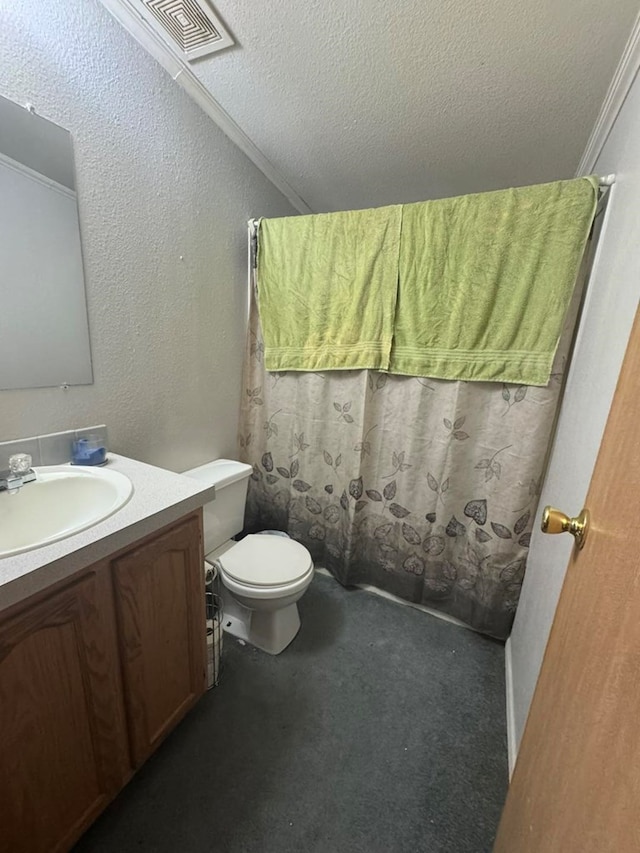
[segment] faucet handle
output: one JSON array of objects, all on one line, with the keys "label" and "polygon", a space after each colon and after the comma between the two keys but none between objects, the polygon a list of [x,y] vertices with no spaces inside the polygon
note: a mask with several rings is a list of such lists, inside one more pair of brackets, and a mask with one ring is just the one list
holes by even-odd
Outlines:
[{"label": "faucet handle", "polygon": [[32,458],[30,454],[24,453],[17,453],[9,457],[9,468],[12,474],[19,476],[26,474],[30,471],[32,464]]}]

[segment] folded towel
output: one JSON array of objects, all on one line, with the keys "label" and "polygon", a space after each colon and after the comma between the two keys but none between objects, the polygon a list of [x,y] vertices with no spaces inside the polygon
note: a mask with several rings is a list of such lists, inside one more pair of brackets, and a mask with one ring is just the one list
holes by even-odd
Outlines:
[{"label": "folded towel", "polygon": [[598,179],[584,178],[406,205],[403,209],[397,312],[389,372],[456,380],[471,380],[546,385],[596,207]]},{"label": "folded towel", "polygon": [[401,223],[401,205],[374,209],[260,220],[258,263],[258,300],[265,347],[265,368],[270,371],[286,370],[387,369],[389,365],[397,291],[398,259]]}]

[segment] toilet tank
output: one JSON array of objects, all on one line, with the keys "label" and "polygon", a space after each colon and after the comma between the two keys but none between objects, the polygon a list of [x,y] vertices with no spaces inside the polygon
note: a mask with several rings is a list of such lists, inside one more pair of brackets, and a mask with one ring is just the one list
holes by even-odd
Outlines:
[{"label": "toilet tank", "polygon": [[242,531],[243,527],[248,480],[253,468],[250,465],[233,460],[219,459],[182,473],[187,476],[215,486],[215,499],[203,506],[204,541],[204,553],[208,554]]}]

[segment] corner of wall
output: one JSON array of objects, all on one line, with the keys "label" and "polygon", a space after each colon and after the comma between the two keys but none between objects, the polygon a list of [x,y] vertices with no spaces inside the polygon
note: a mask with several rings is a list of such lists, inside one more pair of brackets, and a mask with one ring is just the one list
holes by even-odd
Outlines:
[{"label": "corner of wall", "polygon": [[597,160],[605,145],[611,131],[640,68],[640,12],[635,21],[630,35],[605,97],[595,124],[576,172],[576,176],[589,174],[594,168]]}]

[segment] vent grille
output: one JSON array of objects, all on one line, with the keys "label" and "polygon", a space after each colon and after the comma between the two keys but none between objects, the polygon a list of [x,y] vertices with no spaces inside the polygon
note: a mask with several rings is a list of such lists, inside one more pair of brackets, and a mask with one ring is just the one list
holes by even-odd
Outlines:
[{"label": "vent grille", "polygon": [[153,17],[149,22],[160,34],[174,46],[177,46],[186,59],[190,61],[233,45],[233,40],[212,8],[205,4],[205,0],[141,0],[143,5]]}]

